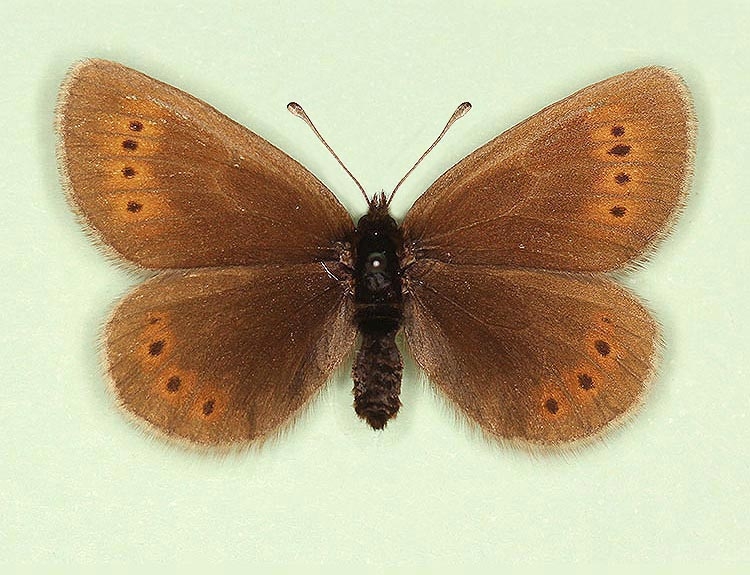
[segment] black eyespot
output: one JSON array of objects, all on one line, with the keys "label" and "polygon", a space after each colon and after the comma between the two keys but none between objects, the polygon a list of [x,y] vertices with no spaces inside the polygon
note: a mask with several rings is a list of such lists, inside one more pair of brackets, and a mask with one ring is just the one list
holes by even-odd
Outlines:
[{"label": "black eyespot", "polygon": [[132,213],[136,213],[142,210],[143,206],[144,205],[140,203],[135,201],[128,201],[126,207],[127,211],[131,212]]},{"label": "black eyespot", "polygon": [[153,356],[157,356],[161,354],[164,348],[165,342],[164,340],[158,340],[153,342],[149,346],[149,355]]},{"label": "black eyespot", "polygon": [[631,150],[631,146],[622,144],[612,147],[608,152],[609,154],[622,157],[627,156]]},{"label": "black eyespot", "polygon": [[176,393],[180,389],[181,383],[181,378],[175,375],[170,377],[167,382],[166,387],[168,391],[172,393]]},{"label": "black eyespot", "polygon": [[587,390],[591,390],[594,386],[594,382],[591,376],[587,374],[583,373],[578,375],[578,379],[579,385],[582,389]]},{"label": "black eyespot", "polygon": [[597,340],[595,343],[595,347],[597,351],[600,355],[604,357],[609,355],[611,351],[611,347],[609,343],[603,340]]},{"label": "black eyespot", "polygon": [[550,397],[545,401],[544,406],[545,408],[550,414],[555,415],[559,410],[559,405],[556,399]]}]

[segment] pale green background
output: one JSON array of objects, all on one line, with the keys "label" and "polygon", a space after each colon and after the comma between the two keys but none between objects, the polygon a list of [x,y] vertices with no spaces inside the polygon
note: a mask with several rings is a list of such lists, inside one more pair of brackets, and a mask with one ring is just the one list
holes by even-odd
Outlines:
[{"label": "pale green background", "polygon": [[[360,565],[383,567],[527,563],[734,563],[750,559],[748,321],[747,287],[750,127],[748,116],[750,9],[747,1],[485,2],[270,3],[6,2],[0,8],[0,65],[2,317],[0,411],[0,562],[236,562],[246,567],[273,564]],[[594,81],[646,64],[669,65],[684,75],[694,94],[700,125],[696,178],[689,206],[662,250],[628,283],[657,309],[668,345],[656,391],[637,420],[604,443],[565,457],[534,457],[488,444],[463,428],[421,383],[413,364],[406,370],[402,414],[380,435],[368,430],[351,411],[350,380],[345,372],[291,433],[258,452],[223,458],[186,452],[147,438],[128,424],[106,394],[95,350],[99,327],[114,302],[137,279],[114,267],[90,244],[67,207],[56,175],[52,121],[57,87],[71,62],[86,56],[106,57],[133,66],[201,97],[295,156],[322,178],[354,213],[364,208],[355,188],[304,125],[285,110],[288,100],[299,99],[368,190],[390,189],[426,146],[459,101],[471,100],[475,106],[404,187],[395,210],[400,214],[447,167],[496,134],[544,106]]]}]

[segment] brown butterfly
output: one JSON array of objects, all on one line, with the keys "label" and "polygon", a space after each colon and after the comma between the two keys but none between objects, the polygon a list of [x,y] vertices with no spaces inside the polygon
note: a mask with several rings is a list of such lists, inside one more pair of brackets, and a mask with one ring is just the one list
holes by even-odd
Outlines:
[{"label": "brown butterfly", "polygon": [[637,298],[606,275],[639,262],[669,229],[687,194],[694,152],[695,121],[688,89],[675,73],[660,67],[641,68],[592,85],[545,109],[484,145],[447,171],[415,203],[400,226],[391,216],[383,193],[368,198],[369,210],[356,223],[328,189],[301,165],[262,138],[188,94],[119,64],[91,59],[75,65],[62,86],[57,113],[60,169],[72,203],[100,240],[128,261],[157,273],[120,301],[105,329],[106,363],[121,407],[160,434],[199,445],[227,447],[262,440],[292,421],[319,391],[361,336],[352,372],[356,412],[377,430],[397,414],[403,363],[395,339],[402,328],[414,358],[440,392],[489,435],[503,442],[548,446],[588,438],[622,420],[641,401],[653,377],[659,342],[656,323]]}]

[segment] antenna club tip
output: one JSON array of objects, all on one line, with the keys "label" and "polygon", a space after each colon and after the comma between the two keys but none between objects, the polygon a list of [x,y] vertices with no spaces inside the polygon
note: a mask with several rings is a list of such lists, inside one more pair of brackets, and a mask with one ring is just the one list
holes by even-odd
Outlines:
[{"label": "antenna club tip", "polygon": [[302,107],[296,102],[292,101],[287,104],[287,109],[293,114],[301,117],[304,115],[304,111]]},{"label": "antenna club tip", "polygon": [[472,108],[472,104],[470,102],[466,101],[459,105],[456,111],[456,113],[460,116],[464,115],[466,113]]}]

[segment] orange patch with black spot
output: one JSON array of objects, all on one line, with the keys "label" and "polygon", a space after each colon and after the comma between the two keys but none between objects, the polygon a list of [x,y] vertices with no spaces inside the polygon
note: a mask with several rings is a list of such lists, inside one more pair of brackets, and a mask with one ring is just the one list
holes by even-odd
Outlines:
[{"label": "orange patch with black spot", "polygon": [[215,384],[206,385],[204,384],[201,389],[196,395],[189,412],[192,419],[198,419],[209,423],[213,423],[222,419],[222,416],[227,409],[228,401],[228,397],[227,393]]},{"label": "orange patch with black spot", "polygon": [[154,369],[162,365],[171,356],[174,346],[174,336],[169,327],[166,317],[162,314],[155,313],[148,315],[145,319],[144,325],[138,341],[136,352],[140,359],[139,363],[147,369]]},{"label": "orange patch with black spot", "polygon": [[174,367],[170,365],[164,367],[154,381],[154,391],[162,398],[173,404],[178,405],[182,404],[193,392],[195,388],[196,378],[195,372]]},{"label": "orange patch with black spot", "polygon": [[134,191],[114,194],[108,198],[108,203],[113,219],[121,221],[134,223],[168,217],[175,214],[173,208],[167,196],[156,191]]}]

